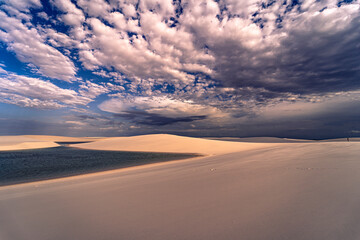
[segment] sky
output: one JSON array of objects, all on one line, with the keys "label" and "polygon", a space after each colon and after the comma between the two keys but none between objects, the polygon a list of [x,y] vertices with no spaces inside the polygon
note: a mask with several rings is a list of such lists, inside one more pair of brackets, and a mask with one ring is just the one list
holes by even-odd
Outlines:
[{"label": "sky", "polygon": [[0,135],[45,134],[72,136],[123,136],[156,133],[166,133],[190,136],[219,137],[223,136],[238,137],[266,136],[316,139],[360,136],[360,15],[359,0],[284,0],[278,1],[242,0],[16,0],[0,0]]}]

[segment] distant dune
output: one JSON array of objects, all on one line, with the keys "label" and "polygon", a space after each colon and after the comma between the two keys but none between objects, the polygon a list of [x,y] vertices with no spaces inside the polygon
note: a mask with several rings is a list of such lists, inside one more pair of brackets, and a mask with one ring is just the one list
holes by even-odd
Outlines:
[{"label": "distant dune", "polygon": [[213,137],[211,138],[206,138],[208,139],[224,141],[243,142],[265,143],[293,143],[306,142],[310,142],[314,140],[295,139],[284,138],[270,137],[250,137],[246,138],[228,137]]},{"label": "distant dune", "polygon": [[[210,138],[198,138],[179,136],[167,134],[151,134],[149,135],[144,135],[129,137],[73,137],[46,135],[33,135],[11,136],[0,136],[0,151],[11,150],[32,149],[54,147],[59,146],[58,142],[66,142],[67,144],[83,142],[87,142],[71,146],[86,149],[120,151],[134,151],[157,152],[192,153],[197,153],[207,155],[221,154],[261,148],[265,147],[274,146],[281,143],[301,143],[324,142],[346,142],[347,138],[330,139],[318,141],[311,140],[293,139],[269,137],[236,138],[232,137]],[[359,142],[360,138],[350,138],[350,142]]]},{"label": "distant dune", "polygon": [[0,151],[14,150],[29,149],[47,148],[51,147],[55,147],[59,146],[59,145],[52,141],[39,140],[26,136],[1,136],[0,139]]},{"label": "distant dune", "polygon": [[151,135],[145,135],[129,137],[120,137],[108,138],[88,143],[72,145],[71,146],[85,149],[102,150],[125,151],[163,152],[186,153],[197,153],[207,155],[221,154],[241,151],[255,149],[277,145],[273,143],[245,143],[225,141],[213,140],[208,139],[187,137],[165,134],[153,134]]},{"label": "distant dune", "polygon": [[45,135],[24,135],[24,137],[44,141],[63,142],[80,142],[93,141],[98,140],[103,138],[93,137],[69,137],[63,136]]},{"label": "distant dune", "polygon": [[355,142],[360,142],[360,138],[348,138],[350,139],[344,138],[334,138],[336,139],[331,139],[319,140],[322,142],[348,142],[346,141]]},{"label": "distant dune", "polygon": [[67,137],[63,136],[41,135],[21,135],[19,136],[0,136],[0,151],[20,150],[31,149],[47,148],[61,146],[56,142],[84,142],[95,141],[103,138],[81,137]]}]

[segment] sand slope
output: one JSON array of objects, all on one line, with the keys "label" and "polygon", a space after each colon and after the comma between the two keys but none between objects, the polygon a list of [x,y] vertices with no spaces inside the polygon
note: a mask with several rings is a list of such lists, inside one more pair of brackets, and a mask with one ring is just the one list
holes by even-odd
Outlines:
[{"label": "sand slope", "polygon": [[159,152],[189,153],[198,153],[207,155],[220,154],[254,149],[272,146],[274,146],[274,143],[244,143],[224,141],[212,140],[200,138],[195,138],[164,134],[153,134],[151,135],[145,135],[130,137],[117,137],[100,140],[95,142],[72,145],[75,147],[87,149],[102,150],[127,151],[136,151]]},{"label": "sand slope", "polygon": [[93,240],[103,239],[112,240],[122,239],[143,240],[178,240],[193,239],[200,240],[239,239],[254,240],[275,239],[308,240],[312,239],[341,240],[360,240],[360,187],[360,143],[303,143],[281,144],[273,147],[215,156],[194,160],[177,161],[161,165],[116,171],[62,180],[0,188],[0,240],[46,240],[80,239]]}]

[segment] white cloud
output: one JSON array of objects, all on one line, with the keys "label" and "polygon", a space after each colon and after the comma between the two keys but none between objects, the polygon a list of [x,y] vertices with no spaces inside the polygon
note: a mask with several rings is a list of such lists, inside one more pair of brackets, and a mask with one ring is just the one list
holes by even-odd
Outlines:
[{"label": "white cloud", "polygon": [[70,59],[54,48],[44,43],[44,41],[35,28],[29,28],[18,19],[7,16],[7,14],[0,10],[0,18],[2,19],[0,22],[0,40],[7,43],[9,50],[14,51],[19,59],[24,62],[33,64],[38,68],[38,72],[45,76],[61,80],[70,81],[74,79],[75,71],[75,67]]},{"label": "white cloud", "polygon": [[80,88],[79,93],[83,96],[93,99],[102,94],[110,92],[110,90],[108,87],[101,85],[88,81],[87,81],[81,85]]},{"label": "white cloud", "polygon": [[77,27],[80,26],[85,19],[85,17],[82,11],[75,6],[70,0],[51,0],[52,4],[56,6],[60,11],[61,11],[65,13],[61,16],[61,19],[64,23],[68,25]]},{"label": "white cloud", "polygon": [[58,108],[67,106],[86,105],[93,100],[91,97],[83,96],[73,90],[61,88],[48,81],[41,80],[37,78],[28,77],[6,72],[6,74],[0,74],[0,101],[25,107],[46,108],[44,109],[53,108]]},{"label": "white cloud", "polygon": [[123,4],[122,7],[122,12],[128,17],[135,17],[137,12],[136,11],[135,6],[132,4]]},{"label": "white cloud", "polygon": [[13,93],[10,93],[0,92],[0,102],[17,105],[23,107],[35,108],[44,109],[57,109],[63,107],[63,105],[62,105],[57,102],[50,100],[41,100],[27,97]]},{"label": "white cloud", "polygon": [[14,8],[20,11],[28,12],[30,8],[39,8],[42,6],[40,0],[2,0],[5,4]]},{"label": "white cloud", "polygon": [[103,0],[78,0],[77,3],[89,16],[94,17],[100,17],[106,15],[111,9],[110,5],[105,1]]},{"label": "white cloud", "polygon": [[196,116],[219,117],[223,117],[226,115],[215,107],[197,104],[190,101],[173,99],[173,98],[165,96],[156,96],[152,97],[140,97],[118,98],[111,99],[104,102],[99,105],[99,108],[103,111],[114,113],[123,113],[135,111],[143,111],[147,113],[166,117],[170,118],[174,118]]}]

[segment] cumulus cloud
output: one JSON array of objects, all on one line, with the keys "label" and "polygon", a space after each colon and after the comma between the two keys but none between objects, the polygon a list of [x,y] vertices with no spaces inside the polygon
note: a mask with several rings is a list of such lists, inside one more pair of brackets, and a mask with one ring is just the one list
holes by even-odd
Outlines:
[{"label": "cumulus cloud", "polygon": [[5,12],[0,10],[0,40],[6,43],[8,47],[8,50],[15,52],[18,59],[23,62],[30,63],[37,67],[37,71],[41,74],[48,77],[68,81],[74,80],[75,70],[75,66],[71,60],[56,49],[44,43],[44,40],[35,28],[29,27],[19,19],[13,17],[9,17]]},{"label": "cumulus cloud", "polygon": [[18,10],[18,11],[29,12],[30,8],[40,8],[42,5],[40,0],[2,0],[3,3],[12,8]]},{"label": "cumulus cloud", "polygon": [[56,7],[63,13],[60,18],[65,24],[76,27],[80,26],[85,19],[85,17],[82,11],[76,7],[75,3],[74,5],[70,0],[51,0],[51,3]]},{"label": "cumulus cloud", "polygon": [[[186,87],[196,81],[199,74],[203,74],[218,82],[218,86],[242,89],[249,88],[271,92],[273,97],[278,97],[281,93],[307,94],[346,90],[358,88],[359,66],[359,58],[357,52],[359,48],[359,5],[355,2],[339,3],[333,0],[325,1],[287,1],[283,2],[247,0],[240,1],[226,0],[178,1],[164,0],[124,1],[82,0],[75,3],[69,0],[52,0],[51,4],[60,11],[59,17],[69,28],[67,32],[62,33],[41,27],[51,46],[67,48],[78,54],[79,60],[84,68],[93,71],[105,69],[118,71],[134,83],[146,84],[153,88],[157,85],[169,83],[178,89]],[[35,58],[33,53],[20,53],[25,46],[15,47],[19,39],[12,39],[15,35],[8,32],[2,37],[18,54],[22,61],[30,61],[39,67],[39,71],[51,77],[59,78],[60,74]],[[75,74],[75,69],[71,61],[55,49],[45,45],[47,55],[56,56],[56,62],[64,62],[62,79],[68,79]],[[32,32],[36,35],[35,29],[31,27]]]}]

